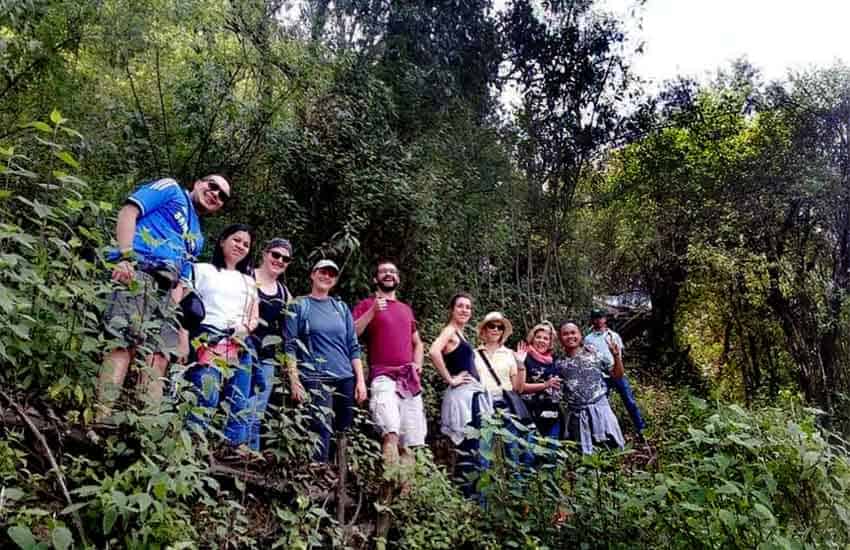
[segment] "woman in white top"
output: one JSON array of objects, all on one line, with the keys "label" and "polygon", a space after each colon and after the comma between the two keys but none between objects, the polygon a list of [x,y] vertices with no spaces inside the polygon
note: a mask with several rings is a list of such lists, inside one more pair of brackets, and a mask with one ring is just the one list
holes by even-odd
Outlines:
[{"label": "woman in white top", "polygon": [[211,263],[199,263],[194,268],[194,287],[205,307],[204,321],[191,339],[198,344],[195,350],[197,362],[186,371],[185,377],[197,387],[198,406],[206,409],[204,415],[192,414],[188,423],[205,427],[219,403],[222,378],[226,376],[223,388],[224,398],[229,402],[229,414],[223,433],[230,444],[235,446],[248,442],[248,397],[250,389],[252,362],[251,352],[245,344],[246,338],[257,327],[259,315],[256,285],[251,275],[251,228],[243,223],[226,227],[216,242]]}]

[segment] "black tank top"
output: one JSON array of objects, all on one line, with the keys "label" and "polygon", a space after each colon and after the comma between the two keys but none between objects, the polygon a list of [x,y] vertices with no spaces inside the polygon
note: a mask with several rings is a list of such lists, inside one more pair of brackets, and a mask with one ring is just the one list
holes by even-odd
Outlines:
[{"label": "black tank top", "polygon": [[480,380],[474,360],[474,353],[472,348],[468,342],[457,332],[460,343],[455,349],[448,353],[443,353],[444,362],[448,371],[451,376],[456,376],[464,371],[469,372],[476,380]]},{"label": "black tank top", "polygon": [[282,284],[278,282],[275,295],[267,295],[258,288],[259,302],[259,316],[265,322],[258,325],[253,334],[259,358],[261,360],[274,358],[277,351],[283,349],[282,343],[264,346],[262,344],[264,338],[269,335],[283,337],[284,310],[288,296]]}]

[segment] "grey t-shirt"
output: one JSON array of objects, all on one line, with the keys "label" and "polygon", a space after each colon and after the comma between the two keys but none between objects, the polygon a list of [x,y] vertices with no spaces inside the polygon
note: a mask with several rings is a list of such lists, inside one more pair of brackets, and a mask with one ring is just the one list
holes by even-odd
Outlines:
[{"label": "grey t-shirt", "polygon": [[564,356],[555,359],[555,370],[562,381],[561,386],[562,399],[571,408],[580,408],[595,402],[608,392],[605,380],[609,375],[611,367],[600,354],[587,348],[582,348],[574,357]]},{"label": "grey t-shirt", "polygon": [[[308,378],[331,379],[351,378],[354,374],[351,364],[352,359],[360,358],[361,350],[357,339],[351,312],[345,304],[332,298],[320,299],[304,296],[290,303],[284,329],[285,352],[297,358],[301,375]],[[308,305],[303,301],[310,301]]]}]

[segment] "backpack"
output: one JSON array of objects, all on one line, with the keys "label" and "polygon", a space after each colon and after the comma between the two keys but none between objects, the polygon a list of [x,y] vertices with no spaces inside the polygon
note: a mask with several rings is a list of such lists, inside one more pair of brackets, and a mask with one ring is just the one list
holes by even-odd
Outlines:
[{"label": "backpack", "polygon": [[[311,301],[308,296],[300,296],[295,299],[298,318],[298,339],[302,341],[306,340],[306,349],[308,354],[312,356],[313,352],[309,319],[309,314],[311,307]],[[329,299],[340,318],[345,322],[346,316],[346,309],[344,304],[334,297],[329,297]]]}]

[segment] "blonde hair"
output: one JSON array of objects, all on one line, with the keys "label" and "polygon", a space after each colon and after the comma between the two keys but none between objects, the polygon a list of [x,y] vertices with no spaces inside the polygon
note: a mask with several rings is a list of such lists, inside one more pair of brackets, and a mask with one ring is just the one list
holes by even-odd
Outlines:
[{"label": "blonde hair", "polygon": [[541,330],[548,330],[550,337],[550,350],[554,348],[555,344],[555,337],[556,333],[554,325],[548,321],[542,321],[530,329],[526,337],[526,343],[532,344],[535,334]]}]

